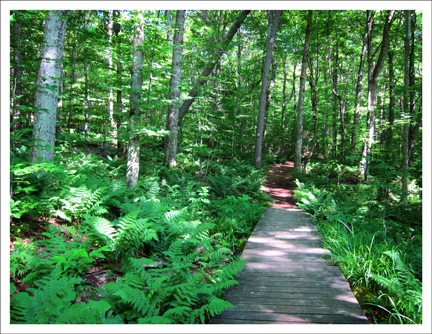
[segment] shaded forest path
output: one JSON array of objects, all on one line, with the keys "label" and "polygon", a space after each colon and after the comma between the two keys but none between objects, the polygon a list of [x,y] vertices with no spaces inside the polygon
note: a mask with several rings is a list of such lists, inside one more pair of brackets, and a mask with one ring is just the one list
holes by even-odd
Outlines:
[{"label": "shaded forest path", "polygon": [[365,324],[369,323],[345,279],[337,266],[330,265],[328,252],[322,248],[322,239],[313,220],[303,211],[296,207],[292,193],[296,185],[292,182],[292,164],[276,165],[269,169],[270,175],[264,187],[276,202],[272,207],[265,210],[249,239],[243,252],[243,258],[248,261],[240,274],[236,279],[240,284],[229,289],[225,294],[225,299],[237,307],[226,310],[212,319],[212,324]]}]

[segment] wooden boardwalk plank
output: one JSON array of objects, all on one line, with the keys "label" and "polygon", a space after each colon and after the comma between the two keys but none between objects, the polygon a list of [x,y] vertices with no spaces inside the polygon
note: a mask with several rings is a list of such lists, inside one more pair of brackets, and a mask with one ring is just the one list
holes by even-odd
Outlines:
[{"label": "wooden boardwalk plank", "polygon": [[248,261],[240,274],[236,279],[240,284],[231,288],[225,293],[225,299],[237,307],[226,310],[212,319],[212,324],[306,324],[310,323],[319,324],[365,324],[369,323],[338,267],[332,264],[327,250],[324,250],[322,240],[312,219],[305,212],[271,208],[266,210],[249,239],[243,253],[243,258]]}]

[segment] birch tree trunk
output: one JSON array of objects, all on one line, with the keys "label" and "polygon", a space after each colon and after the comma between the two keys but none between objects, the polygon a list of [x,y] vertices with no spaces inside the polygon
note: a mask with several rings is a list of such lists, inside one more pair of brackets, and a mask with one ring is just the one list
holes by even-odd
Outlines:
[{"label": "birch tree trunk", "polygon": [[185,20],[185,10],[178,10],[176,14],[176,28],[174,36],[174,44],[172,60],[172,72],[170,86],[170,100],[169,111],[167,119],[167,130],[171,131],[167,139],[165,147],[164,166],[171,168],[176,166],[176,157],[178,133],[178,119],[179,115],[180,93],[181,74],[183,37]]},{"label": "birch tree trunk", "polygon": [[308,15],[303,55],[300,79],[300,84],[298,105],[297,112],[297,135],[295,152],[294,161],[294,169],[300,173],[301,167],[302,148],[303,140],[303,113],[304,105],[305,89],[306,73],[308,57],[309,44],[311,25],[312,20],[313,10],[308,10]]},{"label": "birch tree trunk", "polygon": [[132,77],[130,99],[130,115],[129,126],[130,130],[128,151],[127,158],[127,164],[126,179],[128,188],[130,188],[137,185],[139,176],[140,146],[140,136],[137,132],[139,128],[141,117],[141,102],[143,79],[142,69],[143,67],[143,52],[142,47],[144,43],[144,26],[145,22],[142,12],[138,12],[139,23],[135,25],[134,39],[133,44],[133,62]]},{"label": "birch tree trunk", "polygon": [[259,104],[258,125],[257,123],[256,139],[254,160],[254,164],[255,168],[261,168],[262,156],[263,133],[264,129],[264,123],[266,108],[266,97],[268,86],[270,70],[271,63],[273,55],[273,51],[275,43],[275,39],[280,17],[282,12],[282,10],[275,11],[273,22],[268,39],[265,62],[262,77],[261,91]]},{"label": "birch tree trunk", "polygon": [[[109,72],[109,76],[112,77],[113,67],[113,54],[112,50],[113,46],[112,47],[113,25],[113,10],[109,10],[108,16],[109,18],[108,28],[109,42],[109,47],[110,49],[108,59]],[[114,117],[114,98],[112,85],[110,85],[109,92],[109,116],[111,128],[112,138],[114,140],[116,140],[117,136],[117,132],[116,123]]]},{"label": "birch tree trunk", "polygon": [[62,10],[58,11],[49,11],[46,19],[42,52],[42,59],[40,65],[36,84],[38,88],[35,93],[35,114],[33,134],[34,143],[29,161],[33,163],[38,162],[38,158],[42,158],[45,161],[53,161],[54,155],[55,126],[57,105],[58,101],[58,91],[61,75],[64,41],[67,22],[68,10]]}]

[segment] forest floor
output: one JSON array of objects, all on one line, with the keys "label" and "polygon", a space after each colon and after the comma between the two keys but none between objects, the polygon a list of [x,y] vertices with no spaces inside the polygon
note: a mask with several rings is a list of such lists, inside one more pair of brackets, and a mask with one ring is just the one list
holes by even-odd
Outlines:
[{"label": "forest floor", "polygon": [[294,190],[296,186],[293,179],[294,162],[287,161],[283,164],[275,164],[267,168],[270,175],[267,178],[265,183],[262,188],[266,193],[268,193],[275,202],[272,206],[272,208],[292,209],[299,209],[296,205],[294,197]]}]

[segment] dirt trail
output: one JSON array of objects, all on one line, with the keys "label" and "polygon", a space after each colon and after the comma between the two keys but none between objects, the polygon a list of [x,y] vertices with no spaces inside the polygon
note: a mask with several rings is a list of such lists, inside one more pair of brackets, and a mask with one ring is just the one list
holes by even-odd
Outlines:
[{"label": "dirt trail", "polygon": [[288,161],[283,164],[278,164],[272,165],[269,169],[270,174],[267,179],[262,189],[269,194],[275,202],[271,208],[294,209],[299,209],[296,205],[294,198],[294,190],[296,187],[292,176],[294,168],[294,163]]}]

